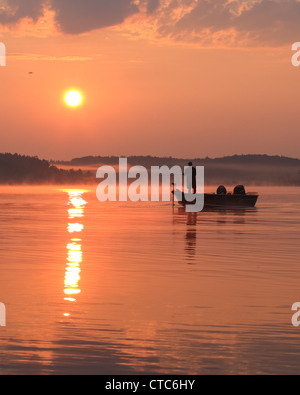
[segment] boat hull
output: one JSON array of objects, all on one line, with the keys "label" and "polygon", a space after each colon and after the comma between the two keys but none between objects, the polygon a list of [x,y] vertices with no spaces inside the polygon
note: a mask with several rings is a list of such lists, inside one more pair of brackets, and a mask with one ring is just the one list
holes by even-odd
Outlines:
[{"label": "boat hull", "polygon": [[[254,194],[239,195],[229,194],[225,195],[209,194],[204,194],[204,209],[209,208],[232,209],[246,209],[255,207],[259,196]],[[190,202],[190,200],[187,195],[183,195],[180,191],[176,190],[174,194],[180,205],[184,206],[194,204],[194,202]]]}]

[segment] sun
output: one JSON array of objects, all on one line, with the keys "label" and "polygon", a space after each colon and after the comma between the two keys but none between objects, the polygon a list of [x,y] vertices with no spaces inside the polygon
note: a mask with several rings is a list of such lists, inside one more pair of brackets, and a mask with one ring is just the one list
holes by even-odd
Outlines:
[{"label": "sun", "polygon": [[66,103],[71,107],[75,107],[79,106],[82,102],[82,97],[81,93],[75,90],[73,90],[66,93],[65,98]]}]

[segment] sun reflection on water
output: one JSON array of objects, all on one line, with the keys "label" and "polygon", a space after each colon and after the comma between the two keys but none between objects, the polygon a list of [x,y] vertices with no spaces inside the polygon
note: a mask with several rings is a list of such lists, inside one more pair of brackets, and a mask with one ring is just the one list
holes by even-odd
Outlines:
[{"label": "sun reflection on water", "polygon": [[[65,296],[64,300],[72,303],[77,302],[77,297],[81,292],[79,286],[81,270],[81,264],[83,260],[82,245],[82,239],[78,237],[74,238],[72,237],[67,245],[67,259],[64,283],[64,292]],[[78,221],[84,217],[84,210],[87,203],[83,198],[84,191],[78,190],[68,190],[69,199],[68,206],[69,206],[68,215],[69,220],[77,220],[68,224],[67,230],[72,236],[75,232],[78,235],[84,230],[84,225]],[[64,313],[64,317],[70,317],[70,313]]]}]

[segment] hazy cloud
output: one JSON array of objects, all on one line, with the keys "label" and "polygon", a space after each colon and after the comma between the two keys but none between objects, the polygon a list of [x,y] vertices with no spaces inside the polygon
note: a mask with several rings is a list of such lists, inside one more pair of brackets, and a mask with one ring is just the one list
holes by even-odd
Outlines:
[{"label": "hazy cloud", "polygon": [[52,0],[52,7],[56,14],[56,19],[62,31],[66,33],[77,34],[90,31],[96,29],[117,25],[122,23],[127,17],[139,12],[139,8],[134,4],[133,0]]},{"label": "hazy cloud", "polygon": [[30,53],[12,53],[8,55],[9,58],[19,60],[40,61],[53,61],[74,62],[78,62],[89,61],[94,60],[94,57],[74,56],[68,56],[60,57],[47,55]]},{"label": "hazy cloud", "polygon": [[151,14],[157,10],[160,5],[160,0],[148,0],[147,9],[148,14]]},{"label": "hazy cloud", "polygon": [[[212,34],[230,31],[235,31],[239,37],[247,37],[249,42],[264,44],[279,45],[292,42],[299,38],[300,30],[299,26],[300,16],[300,4],[299,0],[235,0],[231,1],[225,0],[196,0],[188,11],[172,24],[161,23],[159,32],[163,34],[168,34],[175,39],[188,38],[190,33],[195,41],[198,35],[200,42],[203,37],[203,31],[208,31]],[[177,0],[170,0],[169,9],[173,7],[173,10],[182,7]]]},{"label": "hazy cloud", "polygon": [[44,4],[44,0],[11,0],[4,2],[4,5],[0,9],[0,24],[12,24],[16,23],[22,19],[28,17],[32,19],[33,21],[37,21],[39,17],[43,15]]},{"label": "hazy cloud", "polygon": [[[44,7],[46,6],[55,11],[55,18],[58,26],[63,32],[73,34],[78,34],[92,30],[121,24],[127,17],[139,12],[139,7],[136,5],[134,0],[8,0],[10,1],[0,0],[0,24],[14,24],[25,18],[29,18],[36,22],[43,14]],[[154,9],[156,0],[148,0],[150,10]]]},{"label": "hazy cloud", "polygon": [[235,43],[244,41],[251,45],[279,45],[299,41],[300,1],[296,0],[158,0],[8,0],[0,0],[0,24],[13,24],[26,17],[30,18],[35,22],[42,16],[45,4],[55,12],[55,20],[59,29],[64,33],[78,34],[107,27],[121,25],[129,16],[136,16],[125,25],[128,32],[132,31],[136,38],[139,33],[142,37],[161,38],[168,38],[172,40],[193,42],[203,44],[215,43],[225,38]]},{"label": "hazy cloud", "polygon": [[252,38],[259,42],[277,45],[298,41],[300,36],[300,2],[297,0],[282,0],[278,1],[274,0],[264,0],[259,3],[257,3],[251,8],[245,11],[237,18],[233,21],[233,25],[238,31],[250,34]]}]

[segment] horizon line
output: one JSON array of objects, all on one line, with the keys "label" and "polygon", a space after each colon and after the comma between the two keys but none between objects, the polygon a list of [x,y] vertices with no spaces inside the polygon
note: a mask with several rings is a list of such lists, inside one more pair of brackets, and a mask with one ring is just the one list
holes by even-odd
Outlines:
[{"label": "horizon line", "polygon": [[97,155],[86,155],[74,157],[70,159],[49,159],[42,157],[38,155],[30,154],[23,154],[16,152],[15,153],[9,152],[0,152],[0,155],[17,155],[31,157],[36,157],[41,160],[45,160],[51,163],[60,162],[70,162],[76,160],[84,159],[89,158],[138,158],[136,157],[145,158],[159,159],[178,160],[198,161],[211,160],[216,160],[229,158],[240,157],[259,157],[278,158],[294,160],[300,160],[300,157],[295,157],[278,154],[272,154],[274,155],[266,154],[256,154],[252,153],[244,154],[236,154],[220,156],[213,157],[207,156],[202,158],[200,157],[188,158],[184,157],[164,156],[160,156],[147,154],[141,155],[134,154],[130,155],[105,155],[101,154]]}]

